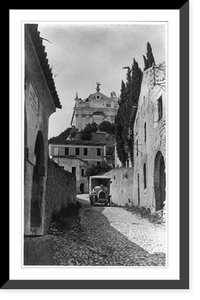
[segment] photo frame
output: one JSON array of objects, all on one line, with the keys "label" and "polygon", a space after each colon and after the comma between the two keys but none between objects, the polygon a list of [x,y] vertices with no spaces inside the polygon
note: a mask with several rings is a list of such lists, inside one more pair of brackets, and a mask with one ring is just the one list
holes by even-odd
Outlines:
[{"label": "photo frame", "polygon": [[[157,279],[145,280],[140,279],[136,280],[107,280],[99,279],[91,280],[87,279],[77,280],[52,280],[45,279],[41,280],[23,279],[14,279],[10,277],[10,260],[7,256],[7,268],[4,272],[4,277],[0,287],[3,289],[110,289],[189,289],[189,1],[183,2],[180,7],[172,8],[168,7],[163,10],[167,10],[178,10],[180,15],[180,27],[179,36],[180,42],[179,46],[180,50],[180,58],[179,56],[180,67],[179,71],[180,77],[180,97],[179,101],[180,105],[180,130],[179,134],[180,144],[180,157],[179,161],[180,167],[179,171],[180,175],[180,182],[179,193],[180,197],[179,202],[180,209],[179,224],[179,246],[180,250],[179,263],[179,279]],[[13,189],[11,185],[9,189]],[[10,203],[10,205],[10,211],[12,208]]]}]

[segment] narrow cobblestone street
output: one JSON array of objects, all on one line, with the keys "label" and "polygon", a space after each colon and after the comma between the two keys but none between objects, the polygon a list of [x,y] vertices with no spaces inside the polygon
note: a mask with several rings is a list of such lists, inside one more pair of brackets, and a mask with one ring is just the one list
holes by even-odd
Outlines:
[{"label": "narrow cobblestone street", "polygon": [[165,242],[166,234],[164,225],[156,225],[151,223],[147,220],[139,217],[121,207],[90,206],[89,202],[80,200],[78,207],[71,212],[67,214],[67,212],[59,216],[58,220],[53,220],[49,233],[54,235],[54,265],[85,266],[165,266]]}]

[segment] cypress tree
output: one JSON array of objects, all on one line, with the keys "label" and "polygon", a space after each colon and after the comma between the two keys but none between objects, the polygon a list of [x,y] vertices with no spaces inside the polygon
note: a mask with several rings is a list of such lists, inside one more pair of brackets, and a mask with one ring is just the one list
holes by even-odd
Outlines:
[{"label": "cypress tree", "polygon": [[124,143],[123,130],[125,123],[125,118],[124,109],[126,101],[126,89],[125,84],[122,80],[121,87],[121,92],[120,97],[119,106],[115,119],[115,130],[116,148],[118,157],[122,164],[124,166],[127,159],[127,154],[124,149]]},{"label": "cypress tree", "polygon": [[144,70],[148,69],[149,68],[155,64],[155,60],[153,55],[152,48],[149,42],[147,42],[147,49],[146,58],[143,54],[144,64]]},{"label": "cypress tree", "polygon": [[144,71],[148,69],[149,68],[149,64],[147,59],[145,55],[143,55],[144,63]]},{"label": "cypress tree", "polygon": [[140,92],[141,85],[142,79],[142,72],[140,68],[139,67],[138,63],[137,63],[134,58],[133,62],[132,69],[131,88],[131,105],[137,105],[138,103]]},{"label": "cypress tree", "polygon": [[155,64],[155,60],[152,52],[152,48],[149,42],[147,42],[147,59],[149,63],[149,66],[153,66],[151,65]]},{"label": "cypress tree", "polygon": [[[138,104],[140,93],[141,86],[142,80],[142,72],[138,64],[135,59],[133,60],[132,71],[131,83],[130,100],[130,114],[133,106]],[[133,121],[135,120],[131,120],[129,116],[129,123],[130,133],[131,133],[129,138],[128,143],[130,158],[133,166],[133,146],[134,142],[133,129]]]},{"label": "cypress tree", "polygon": [[128,150],[133,165],[133,134],[131,137],[128,132],[133,125],[130,119],[133,105],[137,105],[139,99],[141,83],[142,79],[142,72],[134,58],[132,68],[128,67],[124,67],[124,69],[127,69],[126,78],[126,84],[122,81],[120,98],[119,107],[115,120],[115,127],[116,131],[115,133],[117,149],[117,153],[119,158],[123,166],[128,159],[128,155],[124,148],[125,145],[128,146]]}]

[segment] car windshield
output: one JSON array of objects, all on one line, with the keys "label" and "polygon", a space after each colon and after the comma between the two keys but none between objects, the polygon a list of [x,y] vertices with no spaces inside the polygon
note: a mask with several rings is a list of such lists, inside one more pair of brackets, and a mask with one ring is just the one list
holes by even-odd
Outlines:
[{"label": "car windshield", "polygon": [[99,188],[102,184],[105,188],[105,186],[108,187],[109,187],[110,181],[110,179],[104,178],[92,178],[91,185],[92,190],[93,188],[99,186]]}]

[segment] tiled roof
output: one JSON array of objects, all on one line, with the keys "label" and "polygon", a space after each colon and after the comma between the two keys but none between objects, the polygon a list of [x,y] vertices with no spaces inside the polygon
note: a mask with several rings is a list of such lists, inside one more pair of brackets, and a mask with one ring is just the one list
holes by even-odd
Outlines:
[{"label": "tiled roof", "polygon": [[75,145],[86,146],[103,146],[107,144],[104,142],[98,142],[87,140],[83,141],[85,140],[66,140],[63,142],[64,141],[60,142],[50,143],[52,145],[72,145],[77,146]]},{"label": "tiled roof", "polygon": [[58,95],[56,90],[52,72],[49,65],[47,57],[47,53],[45,51],[45,47],[42,42],[42,38],[40,37],[40,33],[38,30],[38,24],[25,24],[25,26],[27,29],[30,35],[36,52],[42,69],[47,83],[49,89],[55,105],[55,107],[60,108],[62,108]]},{"label": "tiled roof", "polygon": [[89,146],[103,146],[106,144],[103,142],[87,141],[86,139],[86,141],[78,140],[66,140],[65,143],[65,145],[78,145],[82,146],[80,145]]},{"label": "tiled roof", "polygon": [[105,144],[105,142],[92,141],[86,140],[85,141],[81,140],[66,140],[64,144],[73,145],[78,145],[93,146],[104,146]]},{"label": "tiled roof", "polygon": [[84,164],[88,165],[88,162],[82,159],[77,157],[78,156],[68,155],[53,155],[54,158],[59,158],[72,159],[82,161]]}]

